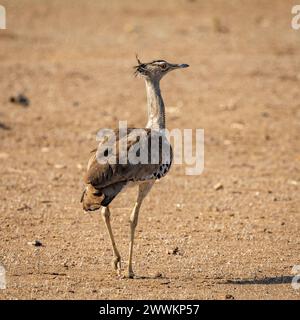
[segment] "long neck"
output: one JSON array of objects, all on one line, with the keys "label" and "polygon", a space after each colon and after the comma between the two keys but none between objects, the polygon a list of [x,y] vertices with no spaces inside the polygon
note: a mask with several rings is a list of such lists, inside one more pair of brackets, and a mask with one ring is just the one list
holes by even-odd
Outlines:
[{"label": "long neck", "polygon": [[165,128],[165,109],[163,100],[161,94],[160,90],[159,81],[157,80],[151,80],[147,79],[145,80],[146,84],[147,99],[148,111],[148,122],[146,127],[149,128],[157,129],[161,129]]}]

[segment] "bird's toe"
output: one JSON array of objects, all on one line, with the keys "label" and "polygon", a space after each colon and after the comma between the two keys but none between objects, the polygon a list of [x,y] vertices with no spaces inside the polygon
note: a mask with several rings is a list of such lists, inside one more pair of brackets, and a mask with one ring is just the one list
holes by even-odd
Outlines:
[{"label": "bird's toe", "polygon": [[112,261],[112,265],[115,271],[116,270],[117,270],[119,275],[121,271],[121,258],[119,255],[118,257],[114,257]]},{"label": "bird's toe", "polygon": [[129,279],[134,279],[136,277],[134,272],[131,270],[129,272],[128,270],[128,275],[127,275]]}]

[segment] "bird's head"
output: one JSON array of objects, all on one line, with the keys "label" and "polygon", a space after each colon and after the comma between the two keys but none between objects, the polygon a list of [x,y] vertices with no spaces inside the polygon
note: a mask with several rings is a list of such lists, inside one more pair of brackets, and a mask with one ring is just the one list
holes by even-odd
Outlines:
[{"label": "bird's head", "polygon": [[136,57],[137,59],[138,65],[134,67],[135,69],[135,75],[138,75],[144,78],[152,80],[159,80],[165,75],[171,71],[173,70],[190,67],[189,66],[188,64],[176,64],[170,63],[164,60],[154,60],[150,62],[146,63],[142,63],[139,59],[140,58]]}]

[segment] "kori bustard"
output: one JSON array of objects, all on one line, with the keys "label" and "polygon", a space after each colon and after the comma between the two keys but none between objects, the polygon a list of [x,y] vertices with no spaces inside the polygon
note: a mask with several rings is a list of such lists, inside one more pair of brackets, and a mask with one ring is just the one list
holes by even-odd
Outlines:
[{"label": "kori bustard", "polygon": [[[172,150],[166,137],[162,137],[156,147],[153,143],[153,136],[157,135],[161,137],[165,128],[165,109],[160,88],[160,80],[169,72],[177,69],[189,67],[187,64],[173,64],[163,60],[157,60],[147,63],[143,63],[137,58],[138,64],[135,68],[135,74],[145,79],[147,97],[148,113],[148,123],[141,134],[140,129],[129,128],[121,134],[120,129],[114,130],[115,139],[111,139],[110,134],[103,137],[98,146],[98,149],[92,151],[84,181],[86,186],[81,199],[84,210],[89,211],[100,209],[108,231],[112,245],[113,253],[113,266],[120,277],[121,273],[121,257],[116,245],[110,222],[110,212],[109,205],[119,192],[121,192],[126,186],[133,185],[138,185],[138,195],[130,217],[130,236],[128,270],[128,277],[131,278],[135,277],[132,266],[132,260],[134,236],[138,220],[139,213],[142,202],[152,187],[156,180],[162,178],[168,171],[171,165],[172,159]],[[128,155],[132,150],[139,156],[144,153],[149,162],[131,162]],[[124,144],[125,140],[125,149],[130,152],[125,153],[128,161],[121,161],[120,144]],[[157,161],[152,161],[151,154],[155,148],[159,149]],[[169,147],[169,152],[167,157],[163,157],[162,146],[166,147],[166,143]],[[109,161],[109,153],[115,150],[115,162]]]}]

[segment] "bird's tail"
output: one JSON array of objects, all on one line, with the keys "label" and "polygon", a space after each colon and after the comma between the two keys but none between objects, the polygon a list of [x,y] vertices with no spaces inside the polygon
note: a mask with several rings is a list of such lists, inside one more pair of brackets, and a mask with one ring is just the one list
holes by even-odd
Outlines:
[{"label": "bird's tail", "polygon": [[90,184],[86,186],[83,192],[81,197],[81,201],[83,204],[83,209],[86,211],[93,211],[98,209],[101,207],[101,203],[105,197],[103,193],[102,193],[91,185]]}]

